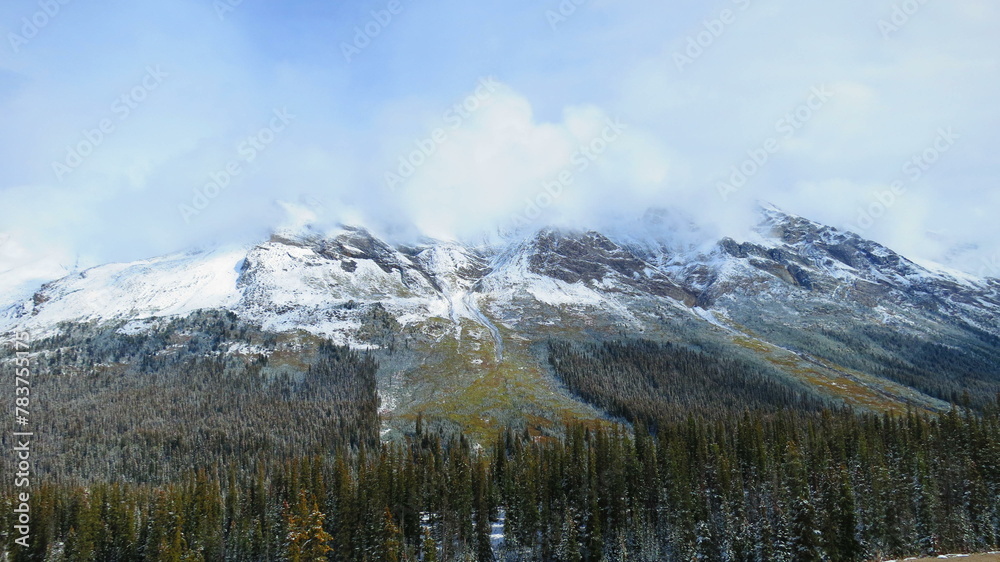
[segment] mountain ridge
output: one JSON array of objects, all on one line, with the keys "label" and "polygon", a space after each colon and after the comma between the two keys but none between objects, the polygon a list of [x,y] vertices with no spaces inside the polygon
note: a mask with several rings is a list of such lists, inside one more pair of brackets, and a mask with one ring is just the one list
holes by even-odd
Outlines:
[{"label": "mountain ridge", "polygon": [[[555,281],[563,294],[583,297],[580,291],[567,290],[567,286],[600,287],[609,292],[637,292],[670,299],[691,307],[711,308],[717,299],[733,290],[730,274],[746,277],[753,271],[732,271],[745,264],[787,284],[808,290],[831,291],[831,281],[854,281],[853,298],[893,296],[891,289],[913,290],[926,296],[928,307],[952,296],[975,308],[1000,309],[1000,281],[968,275],[931,264],[920,265],[873,241],[768,207],[761,207],[762,221],[757,230],[765,237],[740,241],[728,236],[717,241],[709,252],[672,252],[645,239],[643,248],[633,240],[616,240],[598,231],[545,228],[498,249],[430,239],[420,244],[391,246],[361,227],[345,226],[335,234],[277,232],[268,240],[244,250],[213,250],[179,253],[131,262],[97,266],[44,284],[29,300],[7,304],[0,315],[0,331],[8,331],[23,322],[31,327],[49,327],[43,322],[31,322],[27,317],[36,317],[79,290],[108,297],[88,307],[67,306],[64,315],[52,314],[49,325],[61,321],[131,319],[182,314],[202,308],[232,308],[252,314],[253,286],[262,259],[271,270],[288,269],[288,258],[308,267],[339,266],[345,275],[329,274],[330,286],[351,286],[367,301],[387,297],[390,288],[403,298],[421,296],[431,301],[456,290],[484,293],[497,288],[497,280],[510,273],[518,256],[528,256],[516,274],[538,276]],[[141,290],[142,283],[157,287],[157,295]],[[337,302],[343,291],[331,292],[328,302]],[[97,282],[83,282],[96,276]]]},{"label": "mountain ridge", "polygon": [[[543,228],[529,236],[492,246],[428,240],[415,244],[389,244],[361,227],[344,227],[331,234],[279,232],[247,249],[213,250],[96,267],[44,285],[30,298],[0,310],[0,333],[29,330],[41,337],[59,332],[63,323],[117,326],[123,334],[147,331],[200,310],[220,310],[276,335],[299,333],[374,352],[380,360],[379,389],[388,430],[401,427],[419,413],[434,409],[464,427],[486,418],[499,422],[528,410],[553,423],[565,416],[594,415],[554,377],[546,358],[545,341],[604,342],[628,337],[675,343],[697,350],[750,362],[775,376],[813,389],[826,399],[872,410],[943,409],[964,390],[988,396],[1000,389],[1000,282],[921,265],[873,241],[765,206],[755,232],[745,239],[722,238],[707,246],[686,243],[685,233],[623,236],[595,231]],[[491,398],[476,389],[494,388]]]}]

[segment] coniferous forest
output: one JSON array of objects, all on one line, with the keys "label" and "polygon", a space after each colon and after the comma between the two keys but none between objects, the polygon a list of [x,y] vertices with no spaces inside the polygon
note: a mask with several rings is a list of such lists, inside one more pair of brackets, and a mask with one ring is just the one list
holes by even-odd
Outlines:
[{"label": "coniferous forest", "polygon": [[[163,331],[139,336],[70,330],[39,348],[79,350],[45,354],[52,376],[38,388],[59,411],[44,418],[39,434],[60,437],[38,445],[41,462],[33,491],[31,549],[12,548],[16,489],[3,489],[2,547],[13,560],[140,561],[625,560],[846,561],[995,549],[1000,541],[1000,397],[978,408],[890,415],[848,410],[745,366],[666,344],[631,342],[583,347],[553,341],[547,348],[553,374],[573,392],[610,413],[609,421],[550,428],[517,427],[499,430],[491,443],[476,443],[419,417],[404,440],[380,443],[373,357],[322,341],[306,351],[296,377],[260,358],[240,362],[217,353],[228,338],[266,344],[269,336],[223,315],[200,315]],[[179,345],[206,358],[196,360],[163,352]],[[94,364],[129,365],[115,371],[75,368]]]},{"label": "coniferous forest", "polygon": [[0,0],[0,254],[0,562],[940,562],[1000,562],[1000,0]]},{"label": "coniferous forest", "polygon": [[[766,560],[864,560],[882,557],[993,549],[1000,538],[1000,417],[995,409],[982,416],[951,413],[935,418],[913,415],[896,418],[847,412],[744,414],[711,420],[699,417],[664,425],[654,438],[640,426],[631,435],[618,428],[571,426],[561,439],[532,437],[521,432],[503,431],[489,449],[479,450],[462,438],[446,438],[419,430],[405,443],[339,449],[326,456],[246,459],[246,464],[215,465],[185,474],[169,484],[45,482],[37,493],[34,551],[13,550],[16,560],[490,560]],[[501,521],[505,540],[494,548],[490,536]],[[2,513],[13,513],[9,492]]]}]

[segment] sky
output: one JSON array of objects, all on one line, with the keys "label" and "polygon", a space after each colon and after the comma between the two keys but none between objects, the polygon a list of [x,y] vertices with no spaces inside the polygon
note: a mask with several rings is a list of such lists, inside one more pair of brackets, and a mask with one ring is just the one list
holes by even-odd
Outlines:
[{"label": "sky", "polygon": [[908,256],[944,263],[971,273],[1000,277],[1000,192],[996,188],[1000,147],[999,5],[991,0],[844,0],[837,2],[778,0],[666,1],[612,0],[482,1],[163,0],[146,3],[130,1],[33,0],[0,4],[0,291],[57,278],[71,270],[114,261],[128,261],[215,244],[242,244],[260,240],[277,228],[357,223],[389,237],[427,236],[466,240],[549,225],[584,227],[630,220],[652,207],[677,208],[724,234],[737,236],[749,226],[758,201],[879,241]]}]

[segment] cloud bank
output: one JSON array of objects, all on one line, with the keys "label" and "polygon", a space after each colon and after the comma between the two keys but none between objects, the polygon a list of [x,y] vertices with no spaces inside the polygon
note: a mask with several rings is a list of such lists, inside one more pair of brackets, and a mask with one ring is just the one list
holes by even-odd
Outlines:
[{"label": "cloud bank", "polygon": [[801,3],[784,0],[655,3],[636,0],[485,4],[376,1],[347,5],[297,0],[278,5],[260,0],[173,0],[152,5],[113,1],[97,5],[64,0],[0,6],[0,115],[0,288],[51,278],[75,267],[146,257],[202,245],[251,242],[282,224],[357,222],[389,234],[471,239],[535,225],[592,225],[640,215],[647,207],[677,207],[724,232],[739,235],[757,199],[876,240],[914,257],[940,261],[976,273],[998,276],[1000,194],[996,191],[1000,81],[994,32],[1000,22],[1000,8],[986,0]]}]

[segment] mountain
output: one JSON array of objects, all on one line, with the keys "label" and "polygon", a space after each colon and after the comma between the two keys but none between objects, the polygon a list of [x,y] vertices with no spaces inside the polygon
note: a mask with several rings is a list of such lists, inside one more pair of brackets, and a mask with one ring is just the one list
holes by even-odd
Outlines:
[{"label": "mountain", "polygon": [[[138,334],[164,329],[172,320],[207,310],[227,311],[243,322],[274,334],[297,334],[298,340],[323,339],[370,351],[379,362],[378,385],[386,432],[403,430],[419,414],[448,420],[474,433],[526,417],[540,425],[570,418],[597,419],[608,415],[573,392],[554,374],[547,342],[558,341],[584,345],[628,338],[672,343],[710,356],[735,358],[817,398],[873,410],[946,409],[949,403],[991,399],[1000,389],[1000,282],[910,260],[873,241],[765,206],[756,230],[745,238],[693,243],[703,232],[666,212],[652,212],[627,233],[546,229],[498,245],[477,247],[428,239],[412,245],[391,245],[359,227],[344,227],[335,233],[282,232],[251,248],[184,253],[130,263],[101,265],[43,285],[30,299],[8,304],[0,313],[0,333],[29,330],[38,338],[62,333],[71,325]],[[259,353],[277,357],[290,351],[232,344],[231,353]]]}]

